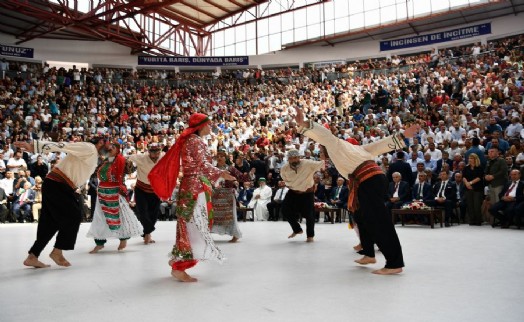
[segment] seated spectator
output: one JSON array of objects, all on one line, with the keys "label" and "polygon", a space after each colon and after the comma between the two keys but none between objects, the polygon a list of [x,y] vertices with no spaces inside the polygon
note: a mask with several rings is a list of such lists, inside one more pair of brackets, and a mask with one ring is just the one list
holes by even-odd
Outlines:
[{"label": "seated spectator", "polygon": [[434,171],[437,175],[441,171],[444,163],[447,163],[449,166],[451,170],[453,166],[453,162],[450,158],[449,160],[449,153],[445,151],[443,152],[442,153],[442,158],[438,160],[437,159],[436,166]]},{"label": "seated spectator", "polygon": [[254,217],[252,219],[255,221],[267,221],[269,218],[269,212],[267,208],[267,204],[271,201],[272,191],[270,187],[266,183],[266,178],[258,178],[259,187],[254,190],[251,200],[248,205],[249,208],[253,208]]},{"label": "seated spectator", "polygon": [[[328,203],[332,206],[338,208],[343,208],[341,209],[347,208],[347,203],[349,195],[349,191],[345,183],[345,178],[339,177],[336,182],[336,186],[332,188],[329,197]],[[329,215],[325,216],[325,221],[332,221]],[[340,218],[334,219],[338,222],[340,222]]]},{"label": "seated spectator", "polygon": [[417,171],[417,167],[419,163],[422,163],[423,166],[423,159],[418,157],[418,153],[416,152],[411,152],[410,155],[411,156],[410,159],[408,159],[407,163],[410,165],[412,173],[414,173],[414,175]]},{"label": "seated spectator", "polygon": [[457,194],[455,185],[449,181],[448,173],[443,170],[440,174],[440,182],[438,182],[433,186],[433,190],[434,200],[428,200],[426,203],[428,206],[445,209],[445,226],[450,228],[450,221],[453,215],[453,211],[456,205],[456,198]]},{"label": "seated spectator", "polygon": [[388,194],[388,200],[386,204],[387,207],[391,214],[391,209],[399,209],[405,203],[410,201],[410,193],[409,184],[402,180],[402,175],[398,172],[393,172],[392,177],[393,181],[389,183]]},{"label": "seated spectator", "polygon": [[429,147],[426,151],[426,154],[429,154],[432,161],[434,161],[436,164],[437,160],[438,160],[442,158],[442,151],[439,149],[437,149],[435,143],[429,143],[428,146]]},{"label": "seated spectator", "polygon": [[516,215],[517,206],[524,200],[524,182],[521,181],[521,174],[519,170],[512,170],[510,174],[510,179],[504,186],[499,196],[499,201],[492,205],[489,209],[490,214],[499,220],[502,228],[508,228]]},{"label": "seated spectator", "polygon": [[241,207],[247,207],[252,198],[253,192],[254,191],[253,187],[253,183],[251,181],[248,181],[244,182],[242,187],[239,190],[237,198],[238,204]]},{"label": "seated spectator", "polygon": [[13,202],[13,208],[12,210],[17,219],[19,223],[23,223],[25,219],[26,221],[33,222],[34,220],[32,216],[32,205],[35,199],[35,191],[31,189],[32,184],[28,181],[25,181],[22,188],[17,189],[15,193],[15,198]]},{"label": "seated spectator", "polygon": [[18,173],[20,169],[26,169],[27,167],[26,161],[22,158],[22,151],[18,149],[19,150],[16,150],[12,158],[11,157],[7,163],[7,168],[11,171],[12,171],[15,177],[18,177]]},{"label": "seated spectator", "polygon": [[[267,204],[267,208],[269,213],[269,220],[272,221],[278,221],[280,217],[280,211],[282,204],[289,189],[283,180],[282,180],[278,182],[278,190],[277,188],[271,202]],[[287,220],[287,217],[282,219]]]},{"label": "seated spectator", "polygon": [[326,202],[326,192],[325,185],[321,182],[321,178],[320,174],[315,174],[314,177],[314,202]]},{"label": "seated spectator", "polygon": [[434,198],[432,194],[432,189],[431,185],[427,182],[427,174],[424,172],[418,174],[418,182],[413,186],[412,193],[412,200],[420,200],[424,202],[425,202]]},{"label": "seated spectator", "polygon": [[31,168],[31,172],[36,178],[36,176],[40,176],[41,178],[45,178],[45,177],[48,173],[49,169],[48,165],[44,162],[42,155],[38,155],[36,161],[29,166],[30,170]]},{"label": "seated spectator", "polygon": [[427,153],[425,153],[424,156],[424,162],[423,160],[424,165],[424,169],[428,169],[433,172],[435,171],[436,167],[436,161],[431,158],[431,154]]},{"label": "seated spectator", "polygon": [[167,200],[163,200],[160,204],[160,212],[163,219],[171,220],[176,219],[176,212],[174,208],[176,205],[176,201],[178,193],[178,188],[175,188],[172,193],[171,197]]},{"label": "seated spectator", "polygon": [[42,188],[43,180],[40,176],[36,176],[35,179],[35,184],[32,189],[34,190],[35,194],[35,198],[32,207],[32,213],[34,221],[38,221],[41,208],[42,208]]}]

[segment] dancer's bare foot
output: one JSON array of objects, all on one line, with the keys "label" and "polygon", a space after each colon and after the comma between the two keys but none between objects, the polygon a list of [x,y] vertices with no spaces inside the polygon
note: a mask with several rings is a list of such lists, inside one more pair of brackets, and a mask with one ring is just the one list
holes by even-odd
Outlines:
[{"label": "dancer's bare foot", "polygon": [[360,259],[354,261],[357,263],[363,265],[374,264],[376,263],[376,259],[373,257],[372,257],[365,256]]},{"label": "dancer's bare foot", "polygon": [[127,240],[120,240],[120,243],[118,247],[118,251],[120,251],[126,248],[127,244]]},{"label": "dancer's bare foot", "polygon": [[358,252],[359,251],[363,249],[362,245],[359,243],[358,245],[354,246],[353,247],[354,250]]},{"label": "dancer's bare foot", "polygon": [[237,242],[239,238],[234,236],[231,240],[228,241],[231,243],[236,243]]},{"label": "dancer's bare foot", "polygon": [[306,242],[314,242],[314,237],[307,237]]},{"label": "dancer's bare foot", "polygon": [[27,266],[38,268],[47,268],[51,266],[46,264],[45,264],[39,261],[37,257],[35,255],[31,254],[30,253],[23,263],[26,267]]},{"label": "dancer's bare foot", "polygon": [[292,233],[292,234],[287,237],[289,238],[293,238],[298,235],[304,233],[302,231],[297,233]]},{"label": "dancer's bare foot", "polygon": [[51,253],[50,252],[50,257],[57,265],[67,267],[71,266],[71,265],[65,258],[62,253],[62,250],[56,248],[55,247]]},{"label": "dancer's bare foot", "polygon": [[172,270],[171,275],[177,279],[182,282],[195,282],[199,281],[197,279],[192,277],[185,272],[186,271]]},{"label": "dancer's bare foot", "polygon": [[154,243],[156,242],[152,239],[151,234],[145,234],[144,237],[144,244],[147,244],[145,245]]},{"label": "dancer's bare foot", "polygon": [[401,268],[396,268],[392,269],[388,268],[381,268],[383,269],[376,270],[372,272],[373,274],[384,275],[392,275],[401,273],[404,270]]},{"label": "dancer's bare foot", "polygon": [[94,254],[98,252],[104,248],[105,247],[101,245],[97,245],[93,250],[88,253],[93,254]]}]

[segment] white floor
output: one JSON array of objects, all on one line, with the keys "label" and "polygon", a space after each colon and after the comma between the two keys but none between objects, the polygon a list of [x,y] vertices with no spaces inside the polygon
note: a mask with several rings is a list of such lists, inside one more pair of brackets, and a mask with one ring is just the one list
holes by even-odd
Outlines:
[{"label": "white floor", "polygon": [[[32,269],[23,267],[22,262],[35,237],[36,224],[0,224],[0,321],[90,321],[314,321],[476,321],[524,321],[524,230],[493,229],[489,226],[471,227],[466,225],[432,229],[420,226],[396,227],[403,247],[406,266],[403,274],[396,276],[379,276],[369,273],[385,264],[382,255],[377,253],[378,264],[362,268],[352,261],[360,257],[351,248],[358,242],[355,233],[347,229],[347,224],[316,224],[316,242],[307,244],[303,235],[292,241],[287,239],[290,229],[286,222],[249,222],[240,224],[244,237],[239,243],[229,244],[227,236],[216,236],[217,242],[228,258],[225,264],[200,263],[188,272],[200,280],[196,283],[179,283],[172,278],[167,263],[175,232],[175,222],[159,222],[154,237],[158,243],[146,246],[138,239],[131,239],[125,252],[116,252],[117,241],[109,241],[103,252],[93,255],[87,253],[95,244],[85,236],[90,224],[82,224],[75,250],[65,254],[74,266],[67,268]],[[42,261],[51,262],[47,256],[52,247],[48,246],[41,256]]]}]

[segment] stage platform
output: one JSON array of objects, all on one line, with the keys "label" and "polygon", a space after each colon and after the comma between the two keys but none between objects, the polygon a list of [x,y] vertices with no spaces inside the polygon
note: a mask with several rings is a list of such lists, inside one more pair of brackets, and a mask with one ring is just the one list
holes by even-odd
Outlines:
[{"label": "stage platform", "polygon": [[[519,301],[524,297],[524,230],[492,228],[488,226],[472,227],[465,225],[432,229],[427,226],[396,226],[403,248],[406,267],[401,275],[393,276],[377,276],[370,272],[384,266],[382,253],[377,253],[377,265],[361,266],[352,261],[361,257],[351,247],[358,243],[355,232],[345,224],[320,223],[316,225],[315,243],[305,243],[305,234],[288,240],[291,230],[287,222],[253,222],[239,223],[244,237],[236,244],[227,243],[229,236],[215,236],[217,243],[228,259],[223,265],[204,261],[188,272],[200,281],[196,283],[181,283],[171,277],[168,259],[175,237],[176,222],[159,222],[153,236],[157,244],[143,245],[141,238],[130,239],[126,251],[117,252],[118,241],[110,240],[99,254],[88,254],[94,246],[94,241],[85,237],[90,225],[82,223],[75,250],[64,253],[73,267],[60,268],[55,265],[47,269],[26,268],[21,264],[36,235],[36,224],[0,224],[0,321],[77,322],[130,321],[221,321],[225,322],[246,321],[326,322],[359,321],[443,322],[463,321],[523,321],[524,307]],[[42,252],[41,261],[50,264],[51,245]]]}]

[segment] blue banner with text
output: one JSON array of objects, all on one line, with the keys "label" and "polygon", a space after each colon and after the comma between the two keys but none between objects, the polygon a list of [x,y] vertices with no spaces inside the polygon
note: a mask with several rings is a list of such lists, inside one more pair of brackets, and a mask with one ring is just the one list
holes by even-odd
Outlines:
[{"label": "blue banner with text", "polygon": [[241,65],[249,65],[249,56],[234,56],[212,57],[198,57],[176,56],[138,56],[138,65],[158,65],[181,66],[218,66]]},{"label": "blue banner with text", "polygon": [[32,58],[34,57],[34,50],[33,48],[29,48],[19,47],[7,45],[0,44],[0,55],[7,56],[17,57]]},{"label": "blue banner with text", "polygon": [[423,35],[418,35],[410,37],[380,42],[380,51],[385,51],[399,49],[422,46],[431,44],[451,41],[468,38],[491,33],[491,22],[478,25],[470,26],[441,32]]}]

